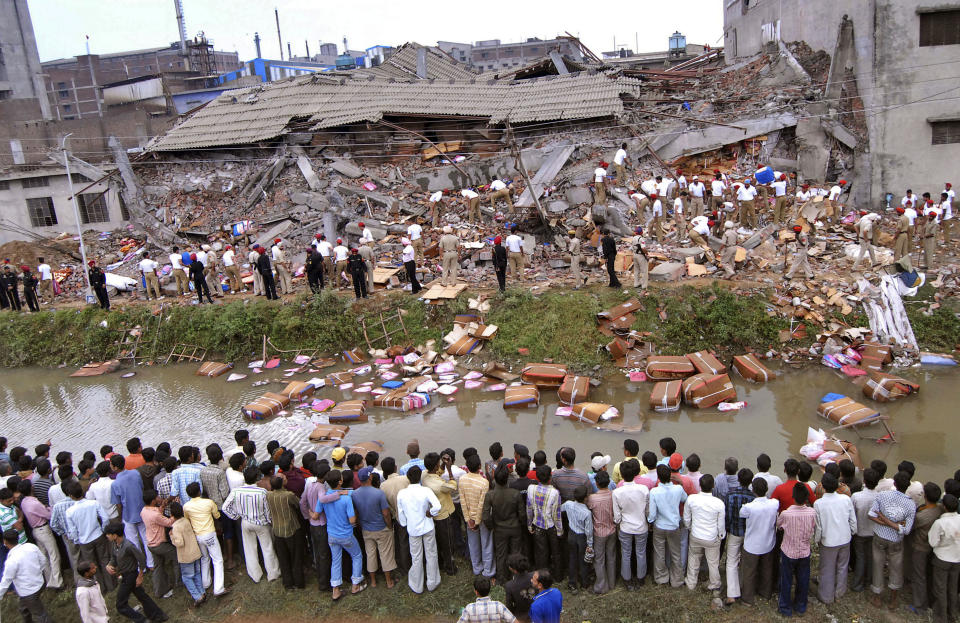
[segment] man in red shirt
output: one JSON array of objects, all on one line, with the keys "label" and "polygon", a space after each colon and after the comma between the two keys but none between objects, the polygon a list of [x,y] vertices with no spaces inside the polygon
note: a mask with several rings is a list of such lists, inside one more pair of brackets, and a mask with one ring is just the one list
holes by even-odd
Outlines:
[{"label": "man in red shirt", "polygon": [[[784,463],[784,470],[787,480],[775,488],[771,496],[772,499],[778,500],[780,507],[779,512],[783,512],[793,505],[797,503],[793,496],[794,486],[798,481],[797,477],[800,464],[796,459],[788,458]],[[809,503],[812,505],[816,500],[813,490],[808,483],[803,483],[809,492]]]}]

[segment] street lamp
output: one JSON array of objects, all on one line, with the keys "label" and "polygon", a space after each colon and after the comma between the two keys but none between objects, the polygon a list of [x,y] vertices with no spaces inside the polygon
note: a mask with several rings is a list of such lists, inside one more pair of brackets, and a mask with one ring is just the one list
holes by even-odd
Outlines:
[{"label": "street lamp", "polygon": [[88,271],[87,258],[85,250],[85,245],[82,236],[81,223],[77,198],[74,192],[71,174],[69,164],[69,155],[65,147],[66,140],[73,134],[68,132],[61,140],[61,152],[63,152],[69,191],[72,198],[75,220],[79,237],[79,244],[82,260],[82,266],[81,268],[86,286],[85,295],[85,299],[88,303],[92,303],[92,297]]}]

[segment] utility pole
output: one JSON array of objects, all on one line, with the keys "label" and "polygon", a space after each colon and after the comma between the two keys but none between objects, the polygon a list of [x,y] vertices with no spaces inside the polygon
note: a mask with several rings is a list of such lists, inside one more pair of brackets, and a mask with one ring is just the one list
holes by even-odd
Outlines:
[{"label": "utility pole", "polygon": [[89,36],[88,34],[86,37],[86,46],[87,58],[89,66],[91,81],[91,88],[93,92],[93,97],[97,107],[98,114],[102,119],[102,112],[101,103],[99,97],[97,84],[90,51]]},{"label": "utility pole", "polygon": [[79,245],[82,261],[82,265],[81,269],[83,273],[86,286],[85,295],[85,300],[89,303],[92,297],[88,271],[87,259],[81,226],[77,197],[74,191],[69,162],[69,154],[66,150],[66,141],[73,133],[68,133],[63,138],[61,142],[61,153],[63,154],[69,191],[72,196],[75,220],[79,237]]},{"label": "utility pole", "polygon": [[284,60],[283,55],[283,50],[282,39],[280,30],[278,9],[275,7],[275,16],[277,31],[278,39],[278,43],[280,51],[281,60]]}]

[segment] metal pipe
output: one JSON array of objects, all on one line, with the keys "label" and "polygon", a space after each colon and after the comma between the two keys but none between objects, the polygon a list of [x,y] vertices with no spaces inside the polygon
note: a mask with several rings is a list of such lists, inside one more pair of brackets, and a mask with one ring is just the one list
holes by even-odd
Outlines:
[{"label": "metal pipe", "polygon": [[63,153],[69,191],[72,196],[75,220],[79,236],[79,247],[81,252],[82,264],[82,270],[86,287],[85,298],[88,302],[92,296],[88,270],[87,258],[82,233],[77,196],[73,192],[73,184],[69,164],[69,155],[65,147],[66,141],[73,133],[67,133],[61,141],[61,152]]}]

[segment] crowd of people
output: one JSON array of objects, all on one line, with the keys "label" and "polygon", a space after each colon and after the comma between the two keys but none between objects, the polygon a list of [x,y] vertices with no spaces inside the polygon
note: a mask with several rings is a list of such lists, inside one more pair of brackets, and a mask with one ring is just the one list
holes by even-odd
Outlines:
[{"label": "crowd of people", "polygon": [[[404,574],[413,593],[431,592],[465,566],[472,573],[476,600],[464,606],[460,622],[514,621],[559,622],[565,591],[603,595],[621,584],[626,591],[641,591],[646,581],[692,592],[704,583],[714,607],[752,606],[772,598],[782,616],[801,615],[807,610],[813,548],[820,550],[815,598],[828,605],[847,594],[869,590],[875,607],[899,608],[902,601],[916,615],[932,607],[935,621],[956,620],[960,569],[960,471],[941,485],[917,480],[913,463],[903,460],[894,472],[880,459],[861,470],[849,460],[829,464],[815,481],[810,462],[785,459],[782,477],[773,473],[769,455],[755,457],[756,471],[727,456],[720,474],[703,473],[697,453],[681,454],[673,438],[662,438],[656,451],[642,451],[636,439],[624,439],[622,460],[594,451],[580,470],[575,448],[559,448],[552,464],[547,454],[515,443],[510,454],[497,442],[488,447],[486,459],[475,449],[422,452],[416,439],[408,443],[404,459],[333,448],[326,459],[311,451],[299,457],[271,440],[262,454],[246,430],[237,430],[233,448],[180,446],[175,453],[168,442],[145,448],[137,437],[127,441],[125,456],[108,445],[85,453],[77,464],[69,451],[53,453],[49,441],[29,451],[0,437],[0,597],[14,589],[24,621],[49,622],[43,590],[61,591],[73,582],[83,623],[107,621],[105,598],[115,591],[116,612],[133,621],[164,621],[169,617],[157,603],[184,589],[196,608],[231,591],[224,573],[242,561],[252,582],[277,581],[291,592],[307,588],[309,574],[333,601],[358,595],[382,580],[388,589],[396,589]],[[492,584],[504,586],[504,603],[489,599]],[[153,596],[142,588],[149,575]]]}]

